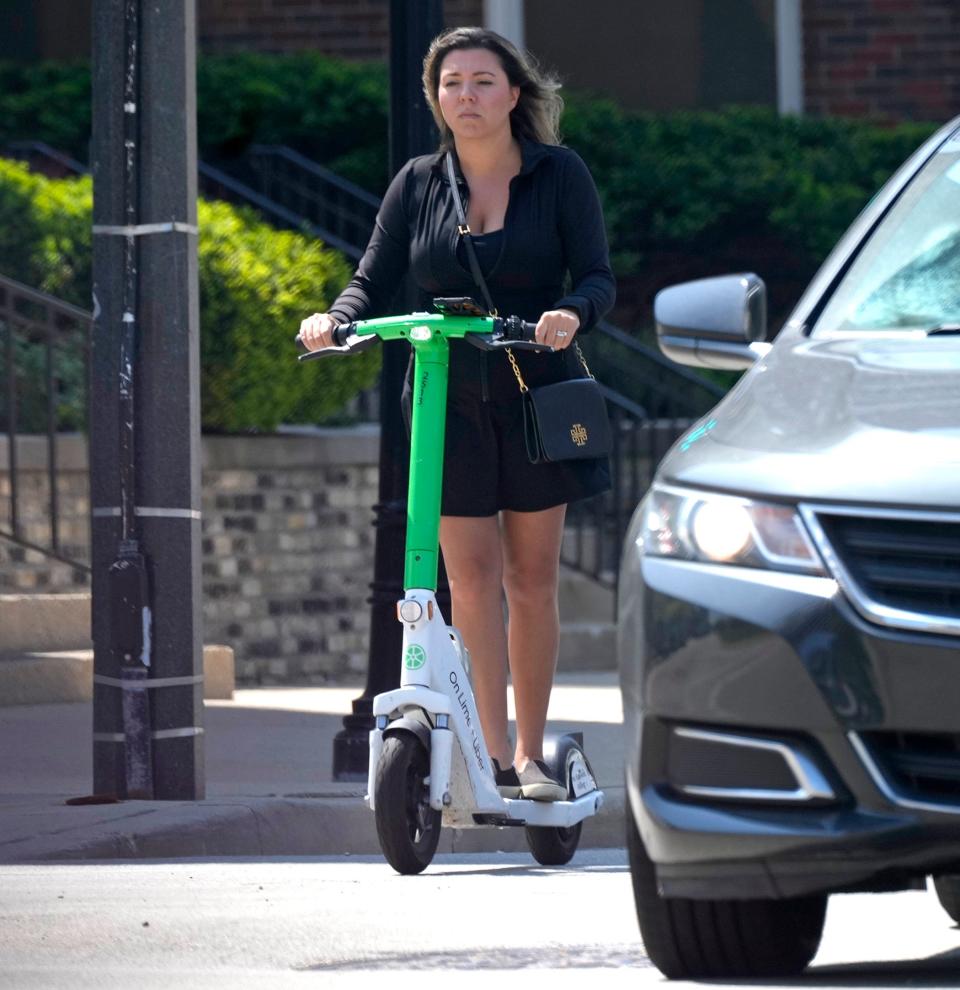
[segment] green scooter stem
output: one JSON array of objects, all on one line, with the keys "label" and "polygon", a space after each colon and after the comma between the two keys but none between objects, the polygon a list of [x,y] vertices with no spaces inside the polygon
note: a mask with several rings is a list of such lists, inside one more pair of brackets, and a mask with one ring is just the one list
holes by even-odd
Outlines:
[{"label": "green scooter stem", "polygon": [[413,347],[415,356],[412,385],[411,451],[409,473],[405,554],[404,587],[436,591],[448,380],[449,374],[449,339],[463,338],[467,333],[490,333],[494,325],[493,317],[453,317],[442,314],[415,314],[358,322],[352,326],[356,336],[375,334],[384,340],[407,339]]},{"label": "green scooter stem", "polygon": [[439,334],[428,342],[416,345],[412,384],[411,448],[409,470],[404,580],[404,589],[418,588],[435,591],[437,585],[439,537],[449,365],[449,343]]}]

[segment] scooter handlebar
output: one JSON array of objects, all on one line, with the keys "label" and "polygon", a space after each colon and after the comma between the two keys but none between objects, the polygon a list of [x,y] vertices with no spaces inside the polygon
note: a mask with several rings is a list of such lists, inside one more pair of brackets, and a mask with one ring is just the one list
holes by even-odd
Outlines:
[{"label": "scooter handlebar", "polygon": [[[524,350],[552,351],[551,346],[537,343],[535,339],[536,324],[527,322],[515,316],[496,319],[493,334],[467,334],[468,341],[483,349],[501,349],[512,346]],[[379,339],[374,333],[355,337],[356,323],[346,323],[335,326],[332,332],[332,346],[304,353],[299,356],[299,361],[308,361],[335,354],[353,354],[377,344]],[[298,346],[304,346],[298,333],[295,339]]]}]

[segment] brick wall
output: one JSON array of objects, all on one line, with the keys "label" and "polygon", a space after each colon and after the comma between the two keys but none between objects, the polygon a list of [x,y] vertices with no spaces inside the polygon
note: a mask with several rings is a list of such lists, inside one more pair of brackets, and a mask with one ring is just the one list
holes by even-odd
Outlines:
[{"label": "brick wall", "polygon": [[[387,60],[389,48],[389,0],[198,0],[198,47],[203,52],[222,52],[244,50],[267,52],[291,52],[307,49],[345,58]],[[482,0],[444,0],[444,22],[448,26],[482,23]]]},{"label": "brick wall", "polygon": [[807,113],[893,120],[943,121],[960,112],[960,4],[955,0],[803,0],[803,21],[805,65],[805,101]]},{"label": "brick wall", "polygon": [[[203,437],[202,563],[204,642],[229,644],[235,651],[238,683],[316,683],[356,676],[367,669],[368,597],[373,563],[372,507],[378,494],[378,431],[373,427],[360,427],[293,437]],[[84,591],[89,585],[85,573],[0,539],[0,593]],[[78,436],[59,443],[62,471],[58,485],[62,539],[81,560],[89,559],[88,486],[85,445]],[[23,469],[17,503],[27,537],[42,545],[48,541],[45,440],[25,437],[18,446],[19,464]],[[0,470],[0,526],[7,527],[10,498],[9,477]],[[4,438],[0,438],[0,465],[6,465]]]}]

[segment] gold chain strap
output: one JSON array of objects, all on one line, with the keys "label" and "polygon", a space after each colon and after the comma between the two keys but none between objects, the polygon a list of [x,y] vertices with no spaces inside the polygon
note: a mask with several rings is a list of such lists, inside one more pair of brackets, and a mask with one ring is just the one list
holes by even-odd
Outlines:
[{"label": "gold chain strap", "polygon": [[[523,378],[518,365],[511,348],[507,348],[506,352],[514,374],[518,382],[521,394],[525,393],[529,390]],[[594,376],[588,366],[578,342],[574,340],[574,344],[578,356],[581,363],[588,376],[594,380]]]},{"label": "gold chain strap", "polygon": [[578,341],[574,341],[574,345],[581,363],[588,376],[594,380],[594,376],[588,366],[583,354]]},{"label": "gold chain strap", "polygon": [[507,348],[506,350],[511,366],[519,385],[521,394],[526,393],[528,388],[523,378],[518,365],[511,348]]}]

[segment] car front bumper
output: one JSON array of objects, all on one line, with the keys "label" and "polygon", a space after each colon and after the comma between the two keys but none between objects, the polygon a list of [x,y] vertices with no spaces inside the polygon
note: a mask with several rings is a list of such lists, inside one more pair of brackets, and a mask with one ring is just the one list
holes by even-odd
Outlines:
[{"label": "car front bumper", "polygon": [[[666,895],[698,898],[783,897],[824,890],[889,889],[909,885],[926,873],[960,871],[960,785],[903,774],[900,741],[940,747],[934,769],[960,781],[960,645],[955,638],[890,630],[866,623],[849,605],[831,578],[645,557],[638,552],[624,560],[620,586],[619,650],[626,730],[628,793],[633,814]],[[780,799],[764,781],[754,785],[748,774],[764,767],[763,749],[793,754],[793,778],[798,760],[823,787],[781,785]],[[675,742],[681,734],[745,745],[711,750],[707,745],[678,761]],[[692,787],[698,772],[708,778],[720,787]],[[942,749],[951,739],[956,747],[955,767]],[[734,760],[728,754],[742,751],[751,758]]]}]

